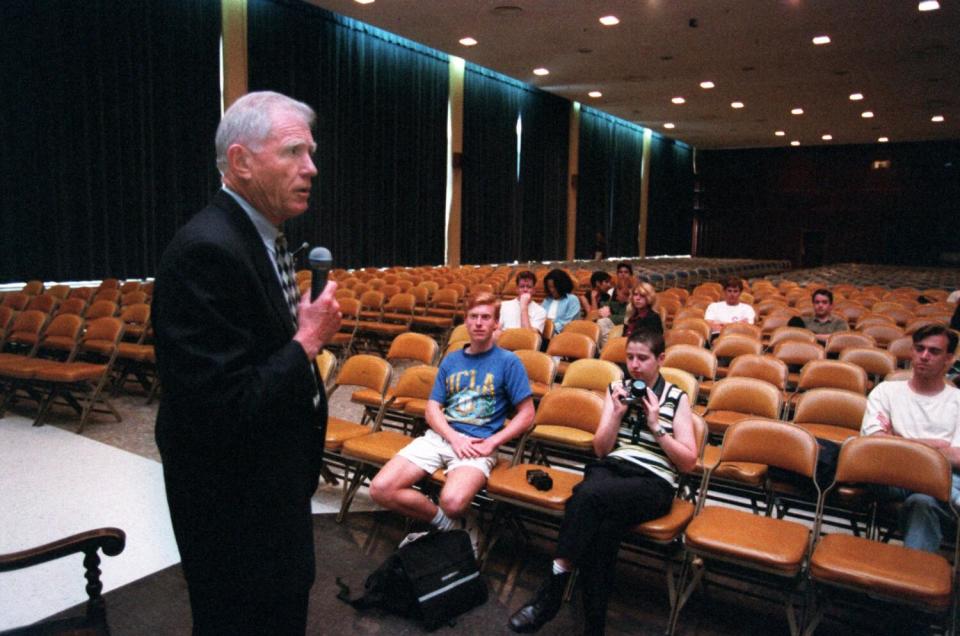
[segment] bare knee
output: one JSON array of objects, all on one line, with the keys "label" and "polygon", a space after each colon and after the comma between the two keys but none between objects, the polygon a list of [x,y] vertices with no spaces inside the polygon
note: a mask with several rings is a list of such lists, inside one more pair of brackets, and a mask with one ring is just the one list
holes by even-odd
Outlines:
[{"label": "bare knee", "polygon": [[377,503],[381,505],[385,505],[394,498],[397,488],[391,479],[381,473],[375,476],[371,482],[369,488],[369,493],[372,499]]},{"label": "bare knee", "polygon": [[457,518],[461,517],[468,511],[473,499],[473,493],[461,490],[457,491],[450,489],[444,489],[441,493],[439,499],[439,506],[448,517]]}]

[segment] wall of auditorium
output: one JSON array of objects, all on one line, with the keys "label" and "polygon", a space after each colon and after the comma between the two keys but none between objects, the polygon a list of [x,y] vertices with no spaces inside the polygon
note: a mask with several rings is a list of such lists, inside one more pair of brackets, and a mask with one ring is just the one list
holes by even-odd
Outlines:
[{"label": "wall of auditorium", "polygon": [[789,258],[797,267],[841,262],[860,262],[909,265],[936,265],[949,260],[950,254],[960,252],[960,233],[956,232],[960,205],[960,141],[850,146],[707,151],[699,153],[696,201],[699,235],[700,255],[719,257]]}]

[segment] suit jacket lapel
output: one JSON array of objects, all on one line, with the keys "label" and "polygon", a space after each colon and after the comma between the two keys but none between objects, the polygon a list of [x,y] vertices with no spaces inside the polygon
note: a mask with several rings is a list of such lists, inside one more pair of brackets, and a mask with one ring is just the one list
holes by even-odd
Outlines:
[{"label": "suit jacket lapel", "polygon": [[244,242],[242,248],[250,257],[251,263],[261,281],[273,311],[274,317],[279,327],[291,337],[296,331],[287,305],[284,293],[278,280],[274,264],[271,260],[261,237],[257,230],[244,211],[232,196],[220,189],[213,199],[213,204],[225,210],[236,227]]}]

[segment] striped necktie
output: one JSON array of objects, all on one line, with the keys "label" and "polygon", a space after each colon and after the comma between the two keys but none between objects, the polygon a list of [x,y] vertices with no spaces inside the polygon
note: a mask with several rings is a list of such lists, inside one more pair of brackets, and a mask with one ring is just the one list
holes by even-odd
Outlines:
[{"label": "striped necktie", "polygon": [[293,259],[287,248],[287,243],[283,233],[279,233],[276,239],[275,245],[276,249],[276,259],[284,294],[294,325],[297,326],[297,309],[300,299],[294,270]]}]

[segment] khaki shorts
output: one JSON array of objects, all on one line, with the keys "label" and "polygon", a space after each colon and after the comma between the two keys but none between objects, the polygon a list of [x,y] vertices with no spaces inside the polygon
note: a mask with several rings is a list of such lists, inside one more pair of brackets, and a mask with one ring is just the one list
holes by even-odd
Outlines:
[{"label": "khaki shorts", "polygon": [[398,456],[403,457],[425,472],[429,475],[439,468],[444,468],[445,474],[457,468],[466,466],[478,469],[488,478],[492,469],[497,462],[496,454],[483,457],[459,459],[452,447],[441,435],[430,429],[423,436],[416,439],[398,452]]}]

